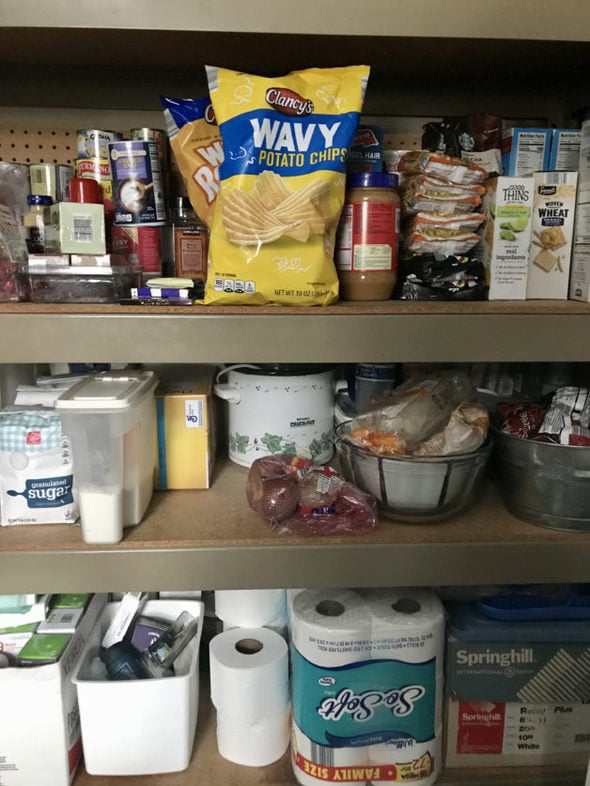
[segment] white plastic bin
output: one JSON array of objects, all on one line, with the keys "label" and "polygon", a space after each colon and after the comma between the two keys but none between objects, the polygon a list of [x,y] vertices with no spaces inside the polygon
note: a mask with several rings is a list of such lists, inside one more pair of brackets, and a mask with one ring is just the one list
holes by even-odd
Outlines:
[{"label": "white plastic bin", "polygon": [[121,540],[124,527],[139,524],[153,494],[155,429],[155,403],[154,392],[158,379],[151,371],[120,371],[101,373],[87,377],[61,394],[54,404],[62,419],[63,432],[71,438],[75,467],[74,481],[78,496],[83,540],[89,543],[115,543]]},{"label": "white plastic bin", "polygon": [[199,691],[199,649],[205,605],[200,601],[170,600],[154,600],[146,602],[141,615],[173,622],[184,609],[200,620],[197,634],[175,661],[175,677],[120,681],[94,681],[87,678],[89,665],[98,654],[102,638],[118,607],[119,603],[108,603],[82,655],[72,680],[77,686],[85,765],[88,773],[94,775],[143,775],[183,771],[190,761],[197,723]]}]

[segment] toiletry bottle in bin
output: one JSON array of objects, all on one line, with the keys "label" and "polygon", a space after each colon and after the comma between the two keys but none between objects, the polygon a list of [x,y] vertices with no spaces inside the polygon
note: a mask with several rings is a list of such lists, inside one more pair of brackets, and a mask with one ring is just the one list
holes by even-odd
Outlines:
[{"label": "toiletry bottle in bin", "polygon": [[145,513],[153,492],[155,412],[154,391],[158,382],[156,376],[150,371],[116,372],[109,371],[87,377],[63,393],[56,401],[56,408],[61,415],[63,431],[71,439],[74,464],[74,483],[79,502],[82,534],[84,541],[90,543],[116,543],[122,539],[123,527],[138,524]]}]

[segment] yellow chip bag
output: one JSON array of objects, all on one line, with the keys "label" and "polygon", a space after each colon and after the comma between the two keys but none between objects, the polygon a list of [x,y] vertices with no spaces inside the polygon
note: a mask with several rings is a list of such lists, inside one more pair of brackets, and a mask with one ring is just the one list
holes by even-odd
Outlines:
[{"label": "yellow chip bag", "polygon": [[166,129],[177,164],[186,186],[191,205],[199,217],[207,226],[211,228],[216,200],[219,192],[219,166],[223,160],[223,148],[219,131],[209,97],[199,99],[166,97],[160,96],[166,122]]},{"label": "yellow chip bag", "polygon": [[225,156],[220,168],[220,187],[210,237],[208,274],[205,290],[205,304],[277,304],[301,306],[330,304],[338,299],[338,279],[333,260],[335,234],[344,200],[347,156],[358,124],[369,73],[368,66],[301,70],[278,78],[266,78],[207,65],[210,95],[221,134]]}]

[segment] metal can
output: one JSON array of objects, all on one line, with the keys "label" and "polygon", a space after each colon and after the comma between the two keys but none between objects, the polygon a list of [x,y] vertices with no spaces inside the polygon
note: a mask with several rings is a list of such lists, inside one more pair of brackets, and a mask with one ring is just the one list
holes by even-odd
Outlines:
[{"label": "metal can", "polygon": [[166,132],[161,129],[144,127],[142,128],[134,128],[130,130],[130,136],[131,140],[148,141],[155,142],[158,148],[158,152],[161,164],[162,174],[165,174],[168,168],[169,161],[168,148],[168,138]]},{"label": "metal can", "polygon": [[109,143],[109,157],[113,182],[113,198],[115,206],[115,223],[121,225],[143,225],[160,226],[166,223],[166,214],[162,173],[157,147],[154,142],[135,140],[126,140]]},{"label": "metal can", "polygon": [[96,180],[101,186],[105,209],[105,213],[112,214],[115,209],[113,198],[113,185],[109,158],[87,158],[85,159],[76,159],[75,163],[76,177],[92,179]]},{"label": "metal can", "polygon": [[89,129],[91,130],[77,130],[77,158],[98,158],[103,159],[108,158],[108,145],[112,142],[120,140],[124,137],[120,132],[105,130]]},{"label": "metal can", "polygon": [[114,225],[111,230],[112,254],[118,258],[123,257],[123,264],[132,265],[143,268],[143,272],[152,275],[162,275],[162,256],[161,252],[162,232],[161,227],[131,226],[122,226]]}]

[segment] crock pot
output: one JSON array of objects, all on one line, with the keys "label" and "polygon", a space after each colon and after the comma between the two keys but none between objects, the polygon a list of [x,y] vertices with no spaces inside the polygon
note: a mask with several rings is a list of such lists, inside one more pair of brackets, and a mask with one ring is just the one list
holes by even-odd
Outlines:
[{"label": "crock pot", "polygon": [[214,393],[228,403],[229,459],[242,466],[250,467],[254,460],[271,454],[292,453],[322,465],[333,457],[334,446],[335,367],[318,365],[254,364],[235,364],[218,371]]}]

